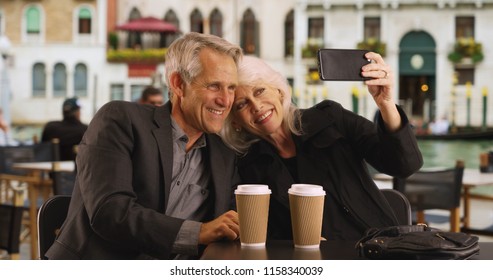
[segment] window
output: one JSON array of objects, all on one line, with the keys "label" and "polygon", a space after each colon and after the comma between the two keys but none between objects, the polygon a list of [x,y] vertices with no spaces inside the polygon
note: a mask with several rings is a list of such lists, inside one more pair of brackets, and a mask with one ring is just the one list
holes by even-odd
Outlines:
[{"label": "window", "polygon": [[380,25],[380,18],[378,17],[365,17],[364,20],[364,38],[365,40],[372,39],[380,40],[380,32],[381,34]]},{"label": "window", "polygon": [[54,68],[53,77],[53,96],[56,97],[65,97],[67,94],[67,76],[66,69],[65,65],[61,63],[57,63]]},{"label": "window", "polygon": [[41,24],[41,15],[39,9],[36,7],[29,7],[26,11],[26,30],[28,34],[40,34]]},{"label": "window", "polygon": [[[176,39],[180,36],[179,33],[174,34],[172,33],[161,33],[160,36],[160,47],[163,48],[167,47]],[[164,17],[164,21],[165,21],[172,24],[178,28],[179,30],[179,22],[178,18],[176,14],[173,10],[169,10]]]},{"label": "window", "polygon": [[242,19],[241,26],[241,46],[243,49],[245,54],[254,54],[259,55],[258,45],[257,47],[258,41],[258,25],[254,13],[249,8],[244,14]]},{"label": "window", "polygon": [[203,18],[201,12],[196,9],[194,9],[190,17],[190,21],[191,31],[194,32],[203,33]]},{"label": "window", "polygon": [[309,18],[308,23],[308,32],[309,38],[312,38],[321,39],[322,42],[324,38],[324,18]]},{"label": "window", "polygon": [[80,63],[75,66],[74,79],[74,95],[78,97],[87,96],[88,81],[87,68],[85,64]]},{"label": "window", "polygon": [[475,26],[474,21],[474,17],[456,17],[456,23],[455,21],[456,27],[456,38],[474,38],[475,34],[474,33]]},{"label": "window", "polygon": [[86,8],[83,8],[79,10],[78,21],[78,25],[79,29],[78,30],[79,34],[90,34],[91,32],[91,14],[90,10]]},{"label": "window", "polygon": [[455,69],[457,80],[457,85],[466,85],[468,82],[474,85],[475,71],[475,70],[476,69],[467,67],[468,68],[462,68],[456,67]]},{"label": "window", "polygon": [[[474,17],[470,16],[464,16],[462,17],[456,17],[455,27],[456,29],[456,39],[470,38],[474,39],[475,34],[474,33],[475,25],[474,21]],[[464,85],[469,82],[474,85],[475,72],[475,68],[470,65],[464,66],[456,65],[455,70],[457,77],[457,85]]]},{"label": "window", "polygon": [[293,56],[294,50],[294,12],[295,11],[291,10],[286,17],[284,25],[285,43],[284,51],[285,55],[286,56]]},{"label": "window", "polygon": [[124,85],[122,84],[111,84],[110,87],[110,100],[124,100]]},{"label": "window", "polygon": [[136,100],[140,99],[142,92],[146,86],[144,85],[131,85],[131,101],[138,101]]},{"label": "window", "polygon": [[213,10],[210,16],[210,33],[219,37],[222,37],[223,35],[222,25],[223,23],[223,19],[222,15],[218,9],[217,8]]},{"label": "window", "polygon": [[32,80],[32,96],[35,97],[42,97],[46,96],[46,76],[45,65],[42,63],[37,63],[33,65]]},{"label": "window", "polygon": [[[140,48],[142,45],[142,41],[141,34],[137,32],[128,32],[127,47],[130,48]],[[141,18],[141,15],[138,9],[134,7],[131,11],[129,17],[129,21]]]}]

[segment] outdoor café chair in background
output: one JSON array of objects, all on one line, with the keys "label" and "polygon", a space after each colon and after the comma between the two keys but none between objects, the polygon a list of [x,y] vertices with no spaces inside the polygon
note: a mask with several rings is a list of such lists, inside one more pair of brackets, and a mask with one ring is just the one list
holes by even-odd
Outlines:
[{"label": "outdoor caf\u00e9 chair in background", "polygon": [[417,212],[416,223],[426,223],[425,219],[424,210],[441,209],[450,211],[450,231],[455,232],[459,232],[460,228],[460,202],[462,186],[462,182],[464,171],[464,160],[456,160],[455,167],[437,170],[421,170],[405,179],[393,177],[394,189],[402,192],[408,199],[411,205],[412,210]]},{"label": "outdoor caf\u00e9 chair in background", "polygon": [[0,204],[0,249],[7,251],[7,252],[11,259],[20,259],[20,236],[22,224],[22,217],[24,209],[23,205],[24,201],[24,190],[20,189],[8,189],[7,191],[12,194],[11,198],[12,200],[10,204],[6,204],[5,201]]},{"label": "outdoor caf\u00e9 chair in background", "polygon": [[394,211],[394,213],[397,218],[399,225],[412,225],[411,210],[411,206],[407,198],[400,192],[396,190],[392,189],[381,189],[382,193]]},{"label": "outdoor caf\u00e9 chair in background", "polygon": [[[43,190],[45,194],[45,199],[51,193],[52,179],[42,174],[36,175],[32,174],[27,170],[22,170],[12,167],[16,163],[30,162],[53,161],[59,160],[59,142],[57,138],[50,142],[46,142],[29,145],[11,146],[4,146],[0,147],[0,201],[9,203],[11,193],[10,189],[27,190],[29,196],[23,196],[31,198],[23,200],[23,209],[30,215],[25,215],[22,223],[21,242],[31,233],[31,225],[35,225],[36,212],[43,200],[36,195],[35,189],[39,188]],[[33,198],[30,196],[31,192],[32,189]]]},{"label": "outdoor caf\u00e9 chair in background", "polygon": [[45,254],[54,242],[62,225],[66,218],[71,198],[71,196],[65,195],[55,195],[43,203],[39,210],[37,219],[38,233],[38,255],[41,260],[46,259]]}]

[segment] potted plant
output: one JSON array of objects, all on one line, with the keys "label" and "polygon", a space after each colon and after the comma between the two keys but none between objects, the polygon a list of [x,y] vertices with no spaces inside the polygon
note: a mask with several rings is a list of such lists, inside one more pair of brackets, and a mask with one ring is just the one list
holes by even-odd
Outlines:
[{"label": "potted plant", "polygon": [[155,64],[164,63],[165,54],[167,49],[165,47],[160,49],[146,49],[142,50],[138,49],[117,49],[119,50],[109,49],[107,52],[107,61],[115,63],[134,63],[151,64]]},{"label": "potted plant", "polygon": [[357,48],[360,49],[368,50],[379,54],[383,57],[387,56],[386,55],[386,44],[379,40],[375,38],[370,38],[365,40],[358,43],[357,44]]},{"label": "potted plant", "polygon": [[484,56],[481,43],[477,42],[471,37],[469,38],[460,38],[455,42],[454,46],[453,51],[449,53],[448,58],[451,62],[456,63],[464,63],[464,60],[471,60],[467,63],[477,64],[475,63],[481,62],[484,58]]}]

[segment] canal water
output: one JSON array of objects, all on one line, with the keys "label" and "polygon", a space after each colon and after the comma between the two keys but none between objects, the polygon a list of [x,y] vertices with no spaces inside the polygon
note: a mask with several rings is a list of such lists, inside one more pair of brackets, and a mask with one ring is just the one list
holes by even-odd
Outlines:
[{"label": "canal water", "polygon": [[460,159],[464,160],[466,168],[479,168],[479,155],[493,150],[493,139],[489,140],[418,140],[418,144],[424,159],[424,168],[435,167],[452,167],[455,165],[455,161]]}]

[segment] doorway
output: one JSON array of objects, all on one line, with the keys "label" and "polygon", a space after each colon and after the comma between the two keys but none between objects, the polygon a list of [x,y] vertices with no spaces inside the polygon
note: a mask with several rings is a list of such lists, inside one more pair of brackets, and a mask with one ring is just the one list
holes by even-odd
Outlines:
[{"label": "doorway", "polygon": [[411,31],[404,35],[399,45],[400,49],[399,58],[399,102],[405,109],[411,118],[418,119],[428,122],[435,120],[436,80],[436,46],[435,41],[428,32],[421,31]]},{"label": "doorway", "polygon": [[410,75],[401,75],[399,78],[399,99],[406,109],[406,111],[410,116],[421,119],[428,122],[434,119],[435,115],[434,108],[434,104],[436,97],[434,91],[435,85],[435,76],[425,75],[414,76]]}]

